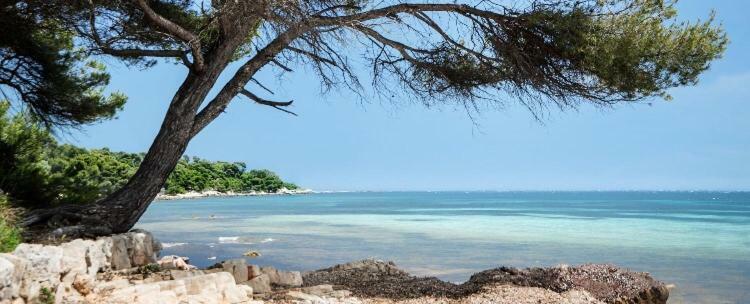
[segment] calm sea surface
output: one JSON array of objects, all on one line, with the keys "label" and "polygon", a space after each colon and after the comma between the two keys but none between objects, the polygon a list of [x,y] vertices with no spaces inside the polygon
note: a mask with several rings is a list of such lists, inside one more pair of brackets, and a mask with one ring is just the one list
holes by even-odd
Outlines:
[{"label": "calm sea surface", "polygon": [[520,267],[591,263],[612,263],[638,271],[647,271],[658,279],[676,285],[669,303],[750,303],[750,192],[386,192],[362,192],[286,196],[211,198],[175,201],[158,201],[152,204],[137,226],[151,231],[168,247],[161,253],[189,256],[193,265],[206,266],[225,259],[241,257],[243,252],[256,249],[263,255],[250,262],[293,270],[311,270],[349,261],[371,257],[394,261],[414,274],[436,276],[449,281],[462,282],[475,272],[503,265]]}]

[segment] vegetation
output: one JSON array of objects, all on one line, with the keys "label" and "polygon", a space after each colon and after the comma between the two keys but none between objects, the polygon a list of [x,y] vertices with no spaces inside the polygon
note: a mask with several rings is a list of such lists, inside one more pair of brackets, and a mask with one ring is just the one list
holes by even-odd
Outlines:
[{"label": "vegetation", "polygon": [[[724,52],[728,41],[723,30],[709,17],[706,21],[680,22],[672,0],[536,0],[516,2],[495,1],[455,2],[336,0],[286,1],[106,0],[86,1],[12,0],[1,8],[2,28],[15,29],[0,44],[3,71],[23,71],[19,74],[0,72],[0,86],[5,85],[44,122],[77,124],[109,117],[125,100],[119,93],[106,97],[100,92],[109,79],[100,64],[88,63],[88,55],[112,57],[139,68],[152,67],[160,58],[186,66],[184,80],[173,96],[157,136],[130,180],[104,199],[85,208],[41,211],[30,216],[27,224],[72,235],[123,232],[131,229],[177,167],[191,139],[219,116],[237,96],[287,112],[292,101],[273,101],[258,95],[274,92],[255,77],[262,68],[275,68],[282,75],[302,66],[314,71],[323,88],[344,87],[364,96],[365,92],[353,64],[363,63],[365,71],[372,71],[372,83],[380,96],[394,100],[417,100],[428,106],[448,104],[479,111],[485,105],[496,106],[513,100],[530,109],[535,115],[551,107],[566,109],[586,103],[602,106],[641,101],[652,96],[669,98],[668,89],[697,83],[699,75]],[[213,186],[187,172],[179,175],[191,187],[240,187],[237,175]],[[231,71],[226,84],[218,83],[228,66],[241,66]],[[42,77],[25,77],[27,69]],[[207,173],[201,164],[194,170],[200,174]],[[362,56],[350,56],[358,48]]]},{"label": "vegetation", "polygon": [[[20,205],[28,207],[43,207],[53,205],[90,203],[100,199],[125,185],[141,163],[144,154],[114,152],[107,149],[85,149],[66,144],[62,145],[58,144],[48,130],[41,127],[25,112],[10,116],[8,102],[0,102],[0,189],[9,195]],[[275,173],[267,170],[246,170],[245,163],[214,162],[185,156],[179,162],[175,170],[170,176],[164,186],[167,193],[176,194],[192,191],[216,190],[222,192],[245,192],[254,191],[275,192],[282,188],[297,189],[296,185],[282,181]]]},{"label": "vegetation", "polygon": [[15,215],[10,207],[6,197],[2,194],[0,194],[0,252],[9,252],[14,250],[17,245],[21,243],[21,237],[20,230],[14,226],[15,219]]}]

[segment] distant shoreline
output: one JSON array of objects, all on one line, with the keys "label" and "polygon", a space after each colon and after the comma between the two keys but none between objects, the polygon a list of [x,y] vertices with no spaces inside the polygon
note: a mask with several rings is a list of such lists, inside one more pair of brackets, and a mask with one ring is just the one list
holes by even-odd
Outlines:
[{"label": "distant shoreline", "polygon": [[250,196],[260,196],[283,195],[290,195],[311,194],[315,192],[310,189],[294,189],[292,190],[283,188],[275,192],[252,191],[250,192],[221,192],[213,190],[199,192],[193,191],[180,194],[171,195],[165,194],[160,194],[156,196],[155,201],[179,200],[204,198],[209,197],[227,197]]}]

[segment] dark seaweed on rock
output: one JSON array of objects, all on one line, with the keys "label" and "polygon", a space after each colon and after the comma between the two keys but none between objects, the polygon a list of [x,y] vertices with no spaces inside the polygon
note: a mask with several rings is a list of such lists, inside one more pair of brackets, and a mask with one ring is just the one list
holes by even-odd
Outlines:
[{"label": "dark seaweed on rock", "polygon": [[662,304],[666,302],[670,292],[664,284],[651,278],[649,274],[624,270],[612,265],[590,264],[573,267],[563,266],[547,268],[534,268],[522,269],[502,267],[475,273],[467,282],[458,285],[442,281],[434,277],[415,277],[402,270],[398,269],[394,263],[372,260],[363,260],[306,273],[303,276],[304,286],[311,286],[329,284],[351,291],[354,295],[362,297],[379,297],[393,299],[404,299],[430,296],[435,297],[462,298],[482,291],[486,286],[504,284],[528,287],[539,287],[560,293],[575,289],[585,290],[601,301],[609,303],[647,303]]}]

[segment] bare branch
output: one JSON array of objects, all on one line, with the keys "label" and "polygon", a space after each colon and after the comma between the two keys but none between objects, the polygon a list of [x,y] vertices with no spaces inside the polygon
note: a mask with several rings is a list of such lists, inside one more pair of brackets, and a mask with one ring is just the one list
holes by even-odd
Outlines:
[{"label": "bare branch", "polygon": [[245,89],[242,89],[239,93],[253,100],[258,104],[269,106],[279,110],[290,114],[295,116],[299,116],[297,114],[291,111],[282,108],[280,107],[285,107],[289,106],[293,103],[293,99],[287,102],[280,102],[272,101],[265,99],[261,98]]}]

